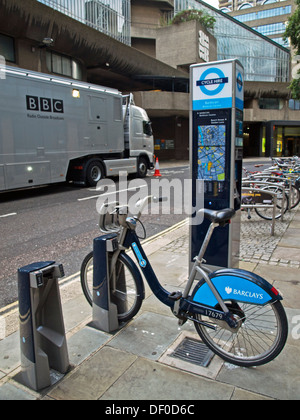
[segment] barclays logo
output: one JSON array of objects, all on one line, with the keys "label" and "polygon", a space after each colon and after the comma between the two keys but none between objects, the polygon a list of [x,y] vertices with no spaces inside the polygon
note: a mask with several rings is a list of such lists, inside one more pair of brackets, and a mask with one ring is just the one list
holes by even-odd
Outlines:
[{"label": "barclays logo", "polygon": [[229,286],[225,288],[227,295],[231,295],[231,294],[242,297],[251,299],[253,298],[259,300],[263,300],[264,298],[263,294],[255,293],[248,291],[233,289]]}]

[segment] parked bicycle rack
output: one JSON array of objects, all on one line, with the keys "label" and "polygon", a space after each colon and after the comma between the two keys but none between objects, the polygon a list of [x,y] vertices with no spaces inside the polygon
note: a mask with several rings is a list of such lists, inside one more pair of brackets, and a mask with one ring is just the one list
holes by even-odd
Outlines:
[{"label": "parked bicycle rack", "polygon": [[[249,208],[247,209],[258,208],[273,208],[272,223],[271,232],[271,236],[275,236],[276,209],[278,206],[278,197],[277,192],[273,192],[263,188],[266,187],[273,187],[275,186],[282,191],[283,205],[286,200],[285,189],[283,185],[276,184],[263,181],[258,181],[254,179],[245,179],[245,177],[242,181],[242,193],[247,190],[258,192],[261,188],[261,192],[273,196],[273,204],[266,204],[262,203],[256,204],[242,204],[242,209]],[[284,222],[284,211],[282,211],[281,216],[281,221]]]},{"label": "parked bicycle rack", "polygon": [[[288,191],[288,195],[289,199],[288,204],[288,208],[289,212],[291,210],[291,206],[293,203],[292,198],[291,200],[292,194],[292,189],[293,181],[291,177],[290,179],[264,174],[254,174],[249,181],[253,181],[255,183],[260,181],[268,185],[280,188],[281,187],[283,187],[283,183],[285,182],[289,185]],[[285,188],[283,190],[287,191]]]},{"label": "parked bicycle rack", "polygon": [[254,203],[256,204],[242,204],[242,209],[264,208],[271,208],[273,209],[273,213],[271,229],[271,236],[275,236],[275,226],[276,216],[277,198],[277,194],[276,192],[272,192],[257,188],[250,188],[242,187],[242,194],[245,192],[254,193],[252,194],[259,193],[263,193],[269,195],[273,198],[273,203],[271,204],[262,203],[260,204]]},{"label": "parked bicycle rack", "polygon": [[58,281],[58,279],[64,276],[63,266],[54,262],[42,262],[29,265],[18,270],[18,283],[20,330],[21,358],[21,373],[20,382],[32,389],[38,391],[53,384],[50,368],[64,375],[69,370],[69,361],[62,310]]}]

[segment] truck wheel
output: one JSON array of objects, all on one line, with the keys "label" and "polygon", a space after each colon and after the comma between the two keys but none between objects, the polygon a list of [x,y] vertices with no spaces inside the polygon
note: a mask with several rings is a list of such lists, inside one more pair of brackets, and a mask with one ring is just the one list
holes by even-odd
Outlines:
[{"label": "truck wheel", "polygon": [[148,169],[148,166],[146,158],[141,157],[138,161],[138,168],[137,173],[138,177],[142,178],[146,177]]},{"label": "truck wheel", "polygon": [[96,186],[99,181],[104,178],[104,170],[102,164],[98,161],[92,161],[88,164],[86,172],[86,181],[88,185],[92,187]]}]

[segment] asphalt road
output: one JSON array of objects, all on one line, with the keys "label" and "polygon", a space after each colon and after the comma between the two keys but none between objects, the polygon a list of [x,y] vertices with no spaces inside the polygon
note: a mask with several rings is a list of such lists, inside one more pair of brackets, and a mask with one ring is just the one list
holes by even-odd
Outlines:
[{"label": "asphalt road", "polygon": [[[87,188],[80,188],[65,184],[59,184],[45,187],[0,194],[0,231],[1,235],[0,250],[1,269],[0,274],[0,309],[17,300],[17,269],[37,261],[55,261],[63,264],[67,277],[77,273],[86,254],[93,249],[93,239],[101,234],[98,227],[99,215],[97,211],[97,205],[101,192]],[[163,206],[170,205],[170,212],[166,206],[159,214],[145,215],[141,217],[147,232],[148,238],[164,230],[186,218],[181,201],[174,203],[174,198]],[[115,191],[122,191],[123,195],[128,193],[128,201],[137,198],[137,193],[144,194],[164,195],[163,191],[156,192],[153,182],[155,178],[151,175],[147,175],[141,189],[135,189],[137,180],[129,179],[129,185],[115,185]],[[189,166],[161,169],[162,179],[181,182],[189,176]],[[255,169],[255,162],[243,164],[251,170]],[[140,226],[138,232],[143,236],[143,231]],[[110,202],[114,195],[107,195]]]},{"label": "asphalt road", "polygon": [[[63,264],[67,276],[77,273],[86,254],[93,249],[93,239],[101,234],[98,227],[99,215],[97,211],[97,205],[100,193],[94,189],[76,187],[64,184],[59,184],[40,188],[0,194],[0,230],[1,234],[0,251],[1,268],[0,275],[0,309],[17,300],[17,269],[37,261],[55,261]],[[170,214],[145,215],[142,219],[149,237],[156,234],[186,218],[186,214],[174,214],[174,204],[172,199],[170,206]],[[145,178],[141,189],[135,189],[137,180],[129,179],[128,199],[134,200],[134,196],[140,191],[141,194],[152,194],[151,183],[155,178],[149,175]],[[183,179],[188,176],[188,167],[161,170],[163,177],[160,179]],[[126,194],[126,186],[116,183],[115,190]],[[142,237],[144,233],[140,225],[138,231]],[[113,195],[107,196],[109,201],[113,200]]]}]

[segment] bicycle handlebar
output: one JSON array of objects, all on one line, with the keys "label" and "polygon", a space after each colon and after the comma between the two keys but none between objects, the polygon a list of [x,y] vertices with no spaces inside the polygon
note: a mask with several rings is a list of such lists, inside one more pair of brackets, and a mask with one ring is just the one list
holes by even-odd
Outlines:
[{"label": "bicycle handlebar", "polygon": [[139,219],[145,207],[153,201],[155,203],[164,202],[162,201],[167,201],[167,197],[156,197],[152,195],[146,197],[145,198],[140,200],[136,203],[135,207],[138,211],[137,215],[135,216]]}]

